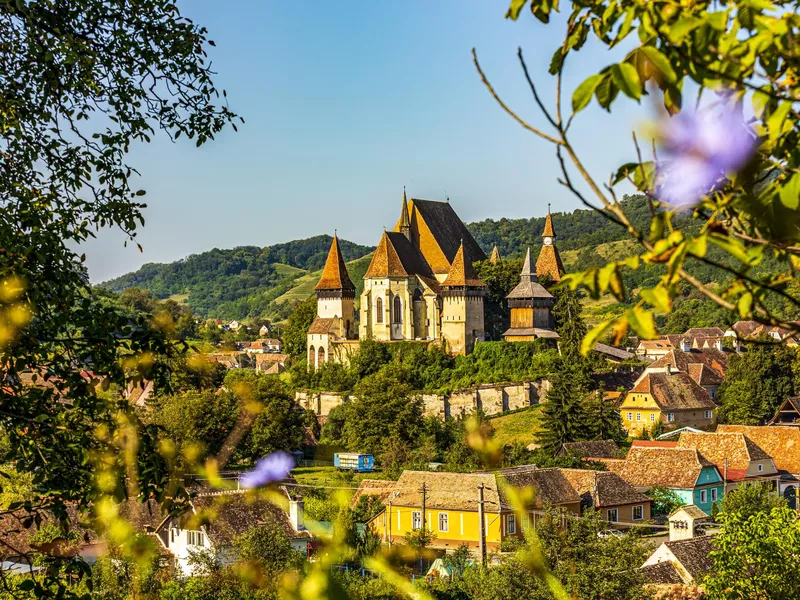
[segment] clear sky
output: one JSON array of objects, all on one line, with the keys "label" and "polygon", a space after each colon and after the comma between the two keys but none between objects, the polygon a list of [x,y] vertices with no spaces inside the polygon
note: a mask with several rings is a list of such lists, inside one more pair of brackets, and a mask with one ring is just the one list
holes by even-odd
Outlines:
[{"label": "clear sky", "polygon": [[[511,105],[532,122],[544,128],[544,120],[535,108],[515,55],[520,45],[547,102],[552,102],[555,87],[546,67],[565,30],[559,25],[544,26],[526,12],[517,23],[503,19],[508,1],[418,0],[403,1],[285,2],[261,0],[190,0],[177,3],[185,15],[206,26],[217,45],[211,54],[219,86],[227,89],[230,107],[247,120],[237,134],[229,129],[215,141],[199,149],[183,139],[174,144],[163,138],[132,150],[130,161],[142,174],[141,186],[147,190],[146,222],[137,239],[145,249],[141,254],[117,231],[103,231],[85,249],[92,281],[98,282],[135,269],[147,262],[167,262],[210,249],[249,245],[264,246],[338,230],[341,237],[364,244],[377,244],[383,226],[394,226],[404,185],[411,197],[444,200],[446,194],[463,221],[541,216],[552,201],[554,212],[573,210],[580,203],[557,183],[558,167],[552,146],[526,132],[505,115],[483,87],[472,64],[470,49],[476,46],[482,65],[496,88]],[[648,109],[624,98],[616,103],[613,118],[594,103],[576,121],[573,140],[582,149],[586,164],[604,181],[616,166],[634,157],[629,134]],[[566,105],[576,84],[615,59],[602,47],[589,44],[569,59],[565,81]]]}]

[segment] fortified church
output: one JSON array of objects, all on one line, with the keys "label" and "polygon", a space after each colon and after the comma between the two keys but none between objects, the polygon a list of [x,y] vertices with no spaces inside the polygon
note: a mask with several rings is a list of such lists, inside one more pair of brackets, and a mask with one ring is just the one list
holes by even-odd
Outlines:
[{"label": "fortified church", "polygon": [[[448,202],[407,198],[404,190],[400,216],[392,231],[384,231],[365,274],[358,319],[355,306],[356,288],[349,276],[336,234],[333,239],[321,279],[315,288],[317,315],[307,333],[308,364],[316,369],[327,361],[343,362],[358,348],[358,340],[368,338],[387,343],[410,340],[444,342],[449,351],[455,354],[469,354],[485,338],[484,317],[484,300],[488,286],[477,276],[473,264],[488,258]],[[556,246],[551,216],[548,211],[543,237],[544,243],[534,272],[531,268],[530,248],[527,254],[520,283],[508,296],[512,327],[503,335],[507,341],[524,341],[540,338],[556,339],[551,312],[553,297],[538,281],[538,275],[545,275],[557,282],[564,271]],[[500,259],[495,246],[490,261],[495,262]]]}]

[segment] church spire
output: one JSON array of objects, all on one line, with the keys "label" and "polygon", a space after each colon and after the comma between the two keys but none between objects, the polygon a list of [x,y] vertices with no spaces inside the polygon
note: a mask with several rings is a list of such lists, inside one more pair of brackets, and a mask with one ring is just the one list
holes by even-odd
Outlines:
[{"label": "church spire", "polygon": [[338,237],[335,232],[323,271],[321,279],[315,287],[316,291],[342,291],[355,292],[355,287],[349,277],[344,259],[339,246]]},{"label": "church spire", "polygon": [[486,284],[480,279],[476,273],[472,262],[465,257],[463,239],[455,256],[448,274],[446,278],[442,283],[442,288],[465,287],[485,287]]},{"label": "church spire", "polygon": [[550,209],[550,205],[548,202],[548,210],[542,235],[543,239],[543,245],[536,263],[536,271],[539,276],[547,276],[554,282],[560,281],[561,275],[565,273],[564,267],[555,243],[555,236]]},{"label": "church spire", "polygon": [[527,249],[526,255],[521,273],[521,281],[525,281],[532,282],[538,281],[537,273],[532,270],[531,259],[531,255],[530,246]]},{"label": "church spire", "polygon": [[497,264],[501,259],[498,248],[495,244],[491,253],[490,259],[489,259],[491,264]]},{"label": "church spire", "polygon": [[399,227],[399,231],[404,234],[406,238],[410,238],[410,220],[408,210],[408,204],[405,185],[404,187],[403,198],[401,212]]}]

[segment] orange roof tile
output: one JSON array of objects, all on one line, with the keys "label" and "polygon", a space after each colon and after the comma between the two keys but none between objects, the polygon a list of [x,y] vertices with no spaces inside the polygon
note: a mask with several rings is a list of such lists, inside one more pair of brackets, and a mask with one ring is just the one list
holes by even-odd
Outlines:
[{"label": "orange roof tile", "polygon": [[349,277],[344,259],[339,247],[338,241],[338,237],[334,235],[321,279],[315,287],[315,290],[343,290],[354,291],[355,287]]},{"label": "orange roof tile", "polygon": [[713,462],[721,470],[724,466],[725,461],[727,458],[729,469],[747,469],[751,461],[758,460],[765,460],[770,458],[767,453],[751,440],[741,433],[702,433],[682,432],[678,440],[678,448],[696,448],[706,458]]},{"label": "orange roof tile", "polygon": [[498,263],[501,259],[497,246],[495,245],[491,253],[490,259],[489,259],[492,264],[494,264]]},{"label": "orange roof tile", "polygon": [[552,217],[549,211],[545,220],[544,230],[541,236],[545,237],[555,237],[552,221]]},{"label": "orange roof tile", "polygon": [[624,468],[619,473],[622,478],[637,487],[651,487],[655,485],[661,485],[674,488],[690,488],[694,487],[703,468],[714,465],[706,459],[694,448],[658,448],[633,446],[629,451],[626,459]]},{"label": "orange roof tile", "polygon": [[418,249],[403,233],[395,232],[384,232],[364,277],[365,279],[377,277],[408,277],[413,275],[434,279],[431,269]]},{"label": "orange roof tile", "polygon": [[543,245],[538,257],[536,264],[536,271],[539,276],[549,276],[551,280],[556,282],[560,281],[561,275],[566,272],[557,249],[554,245]]},{"label": "orange roof tile", "polygon": [[800,474],[800,429],[796,427],[784,426],[760,426],[726,425],[722,424],[717,427],[717,433],[740,433],[746,436],[772,457],[777,469],[792,474]]},{"label": "orange roof tile", "polygon": [[444,287],[486,287],[485,283],[479,279],[471,262],[465,259],[463,242],[455,256],[447,277],[441,285]]}]

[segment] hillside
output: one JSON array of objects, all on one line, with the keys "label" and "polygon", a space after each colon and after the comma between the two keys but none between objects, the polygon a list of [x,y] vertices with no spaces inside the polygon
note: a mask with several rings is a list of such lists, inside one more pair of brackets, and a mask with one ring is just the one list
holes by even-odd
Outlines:
[{"label": "hillside", "polygon": [[[181,297],[197,315],[227,319],[262,316],[268,314],[273,300],[291,288],[294,281],[308,273],[322,269],[331,243],[331,236],[321,235],[310,238],[266,247],[247,246],[226,250],[214,249],[168,264],[147,264],[136,271],[99,285],[117,292],[136,286],[150,291],[159,298]],[[358,259],[373,249],[340,239],[340,246],[346,260]]]}]

